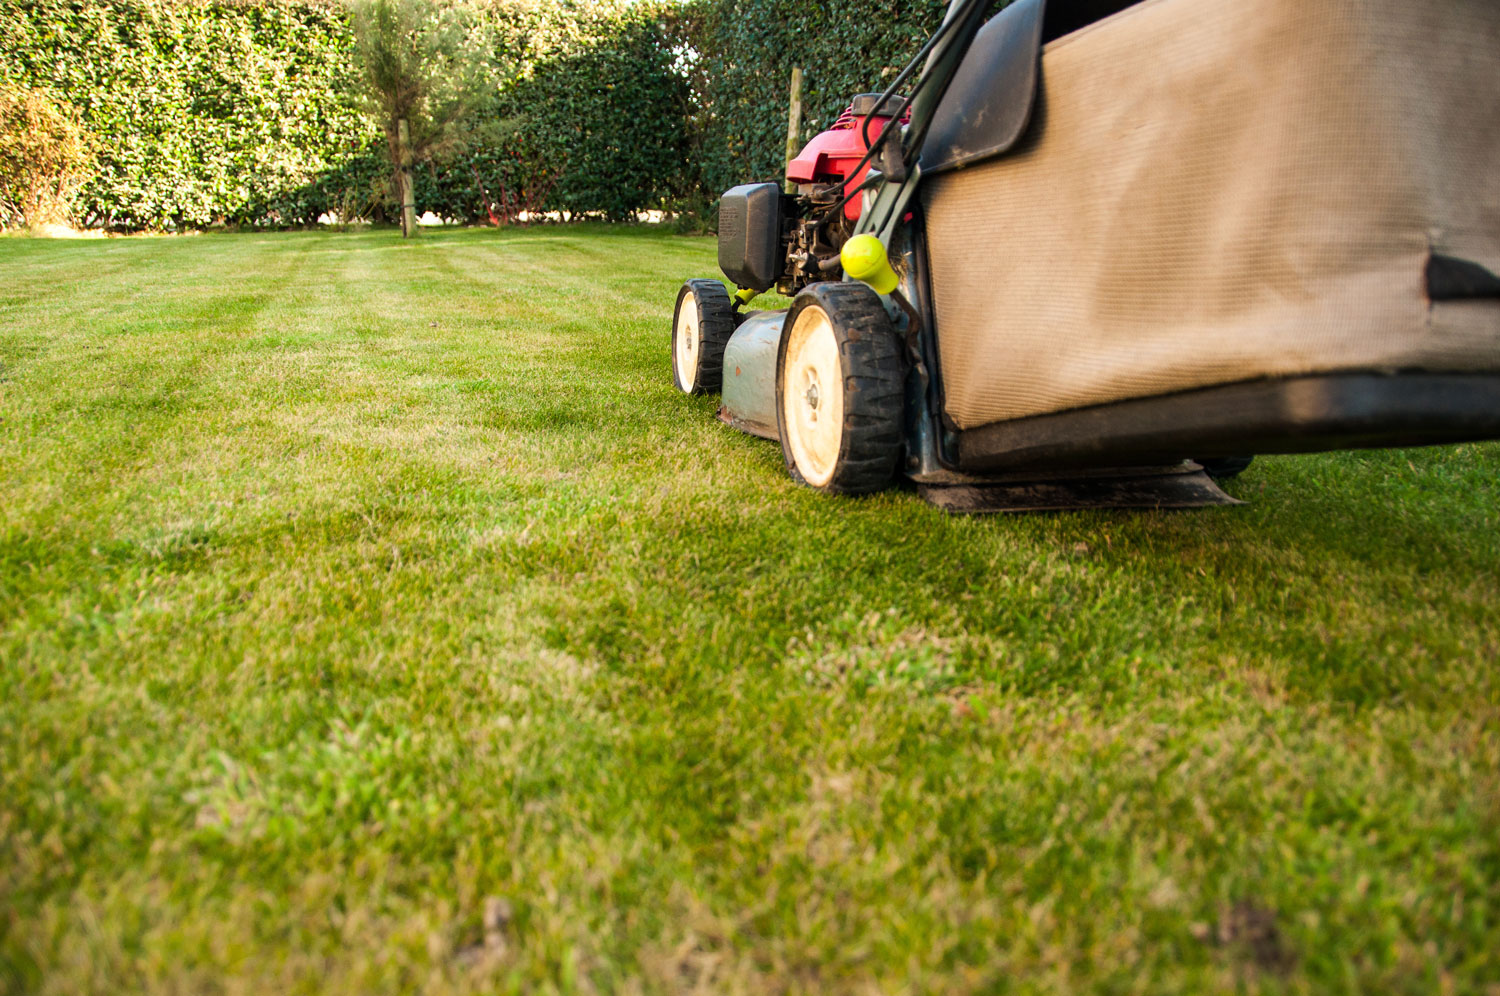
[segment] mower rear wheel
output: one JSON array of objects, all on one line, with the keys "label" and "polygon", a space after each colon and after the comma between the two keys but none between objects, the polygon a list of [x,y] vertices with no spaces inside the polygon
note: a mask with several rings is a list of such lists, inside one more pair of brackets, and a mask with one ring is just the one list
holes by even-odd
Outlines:
[{"label": "mower rear wheel", "polygon": [[1236,477],[1250,466],[1253,460],[1253,456],[1229,456],[1231,457],[1205,458],[1197,460],[1209,477],[1218,480],[1227,480]]},{"label": "mower rear wheel", "polygon": [[786,318],[779,347],[776,384],[778,427],[787,468],[794,478],[825,492],[851,494],[880,490],[893,482],[903,447],[906,364],[903,345],[877,293],[861,283],[816,283],[798,294]]},{"label": "mower rear wheel", "polygon": [[716,393],[722,389],[722,369],[724,349],[735,329],[734,312],[729,295],[723,284],[714,279],[692,279],[685,282],[678,294],[673,321],[673,359],[674,379],[679,389],[688,394]]}]

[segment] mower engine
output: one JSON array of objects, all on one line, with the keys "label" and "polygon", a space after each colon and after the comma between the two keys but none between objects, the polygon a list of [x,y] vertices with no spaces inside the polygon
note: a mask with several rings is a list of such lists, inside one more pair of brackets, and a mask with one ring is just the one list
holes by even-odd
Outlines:
[{"label": "mower engine", "polygon": [[757,183],[738,186],[723,194],[719,213],[719,266],[736,285],[759,293],[775,286],[781,295],[792,296],[813,282],[839,279],[842,275],[838,252],[853,232],[864,202],[860,187],[870,175],[870,165],[859,168],[870,147],[894,119],[904,123],[910,114],[895,100],[875,114],[882,94],[858,94],[830,129],[814,137],[787,166],[787,187],[795,187],[795,193],[783,193],[779,183]]}]

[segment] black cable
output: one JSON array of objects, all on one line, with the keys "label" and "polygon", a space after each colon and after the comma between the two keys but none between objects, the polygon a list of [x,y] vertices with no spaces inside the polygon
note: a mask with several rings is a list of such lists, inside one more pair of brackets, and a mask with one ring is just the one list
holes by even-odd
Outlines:
[{"label": "black cable", "polygon": [[[966,23],[987,8],[987,0],[970,0],[952,17],[945,20],[897,76],[865,117],[862,125],[861,136],[867,147],[866,153],[846,176],[857,176],[871,161],[890,135],[899,133],[899,126],[894,117],[872,144],[868,134],[870,122],[936,46],[956,27]],[[872,174],[854,188],[848,190],[814,227],[814,237],[821,236],[830,220],[856,195],[871,186],[881,174]],[[905,100],[905,106],[909,108],[932,77],[924,75],[919,77],[911,93]],[[931,121],[922,126],[919,136],[924,139]],[[903,162],[909,164],[909,152],[903,147],[902,154]]]},{"label": "black cable", "polygon": [[[867,147],[872,143],[869,134],[870,119],[878,114],[899,88],[911,75],[921,61],[929,54],[931,50],[948,32],[953,21],[944,21],[896,77],[876,102],[862,123],[861,136]],[[911,106],[908,98],[907,106]]]},{"label": "black cable", "polygon": [[[890,135],[899,134],[899,128],[893,129],[889,124],[872,143],[868,134],[870,121],[895,94],[897,90],[918,66],[947,35],[957,27],[983,14],[988,5],[986,0],[970,0],[953,17],[944,21],[880,97],[872,109],[864,118],[861,136],[867,147],[867,153],[850,172],[854,176],[869,163]],[[905,100],[903,110],[911,107],[920,93],[930,82],[932,77],[924,75],[918,78],[912,92]],[[922,127],[920,134],[924,139],[931,121]],[[903,149],[903,162],[908,158]],[[897,124],[893,118],[892,125]]]},{"label": "black cable", "polygon": [[[912,60],[865,118],[863,128],[868,129],[869,122],[883,102],[925,56],[934,44],[940,40],[952,24],[956,23],[963,18],[955,18],[942,26]],[[866,130],[861,132],[867,144],[867,152],[849,172],[848,176],[855,176],[868,165],[890,135],[899,133],[894,119],[871,144]],[[871,174],[855,187],[848,189],[840,199],[825,215],[815,227],[815,235],[821,235],[829,220],[857,194],[870,187],[880,178],[880,174]],[[908,107],[922,90],[929,78],[921,77],[918,81],[911,94],[905,101]]]},{"label": "black cable", "polygon": [[[821,234],[828,221],[856,195],[872,186],[881,178],[882,174],[872,173],[854,187],[849,189],[828,212],[815,228],[816,233]],[[889,135],[898,133],[894,127],[894,120],[867,149],[866,153],[849,172],[848,176],[856,176],[868,165]],[[920,93],[926,78],[919,80],[908,100],[908,104]],[[868,115],[865,122],[868,126]]]},{"label": "black cable", "polygon": [[[877,101],[871,111],[865,118],[862,128],[862,139],[869,148],[871,142],[868,132],[870,118],[875,116],[936,46],[954,26],[964,21],[972,15],[972,11],[961,11],[957,16],[945,20],[897,76]],[[908,108],[915,96],[916,90],[905,102]],[[972,4],[982,0],[970,0]],[[918,89],[922,85],[919,78]]]}]

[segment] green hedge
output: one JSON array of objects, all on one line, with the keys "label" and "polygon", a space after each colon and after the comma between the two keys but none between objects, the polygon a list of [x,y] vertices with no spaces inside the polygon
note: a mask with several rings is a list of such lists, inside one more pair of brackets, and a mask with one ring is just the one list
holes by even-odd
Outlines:
[{"label": "green hedge", "polygon": [[307,184],[367,145],[372,135],[349,101],[349,34],[337,7],[309,4],[217,5],[146,0],[6,0],[0,4],[0,75],[14,83],[40,89],[81,109],[86,126],[98,137],[99,174],[83,188],[76,214],[87,223],[122,229],[198,226],[266,217],[299,224],[319,209],[306,198]]},{"label": "green hedge", "polygon": [[450,183],[456,188],[447,217],[466,217],[460,205],[476,205],[474,172],[478,171],[492,197],[496,186],[544,183],[550,191],[541,203],[547,208],[621,219],[680,195],[689,185],[689,83],[676,66],[679,46],[672,4],[586,3],[577,5],[490,7],[500,44],[521,67],[520,73],[504,82],[486,116],[489,133],[445,172],[428,170],[430,192]]},{"label": "green hedge", "polygon": [[[357,113],[346,13],[341,6],[316,0],[0,0],[0,81],[38,90],[76,106],[98,141],[99,171],[80,193],[74,214],[85,224],[121,229],[202,227],[217,224],[298,225],[314,222],[324,211],[367,207],[386,179],[377,132]],[[476,125],[472,150],[452,162],[422,168],[418,188],[418,210],[474,221],[487,214],[478,188],[547,180],[543,207],[621,217],[682,192],[687,171],[687,83],[673,67],[676,43],[658,9],[648,4],[539,5],[520,0],[496,0],[481,7],[496,34],[496,66],[514,67]]]}]

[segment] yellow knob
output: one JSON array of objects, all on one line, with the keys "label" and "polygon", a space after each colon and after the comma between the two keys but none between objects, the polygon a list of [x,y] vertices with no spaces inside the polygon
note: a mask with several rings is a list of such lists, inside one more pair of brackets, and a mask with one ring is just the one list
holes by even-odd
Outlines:
[{"label": "yellow knob", "polygon": [[840,255],[844,271],[855,279],[867,284],[881,294],[888,294],[896,288],[899,281],[888,260],[885,247],[875,235],[863,234],[854,237],[845,242]]}]

